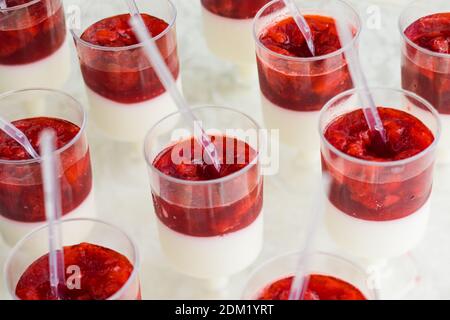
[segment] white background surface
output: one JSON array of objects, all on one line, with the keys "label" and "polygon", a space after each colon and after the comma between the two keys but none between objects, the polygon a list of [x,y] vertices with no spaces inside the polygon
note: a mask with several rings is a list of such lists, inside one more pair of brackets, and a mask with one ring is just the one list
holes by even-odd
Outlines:
[{"label": "white background surface", "polygon": [[[229,290],[221,293],[212,293],[205,289],[203,283],[176,273],[166,262],[159,246],[146,168],[141,156],[140,147],[116,143],[106,139],[96,129],[94,124],[90,123],[88,131],[94,168],[97,201],[100,217],[123,227],[136,239],[140,248],[142,261],[140,270],[143,299],[182,299],[239,298],[248,274],[260,263],[276,255],[295,250],[300,247],[311,212],[310,207],[320,175],[319,165],[315,170],[303,171],[297,167],[293,169],[288,166],[290,160],[282,159],[283,170],[279,176],[267,178],[265,188],[265,212],[266,218],[264,250],[257,262],[248,270],[232,278]],[[259,101],[259,90],[256,78],[248,84],[239,83],[234,67],[216,59],[208,51],[202,36],[199,0],[173,0],[178,9],[178,19],[177,26],[184,92],[191,104],[208,104],[232,106],[247,113],[262,123]],[[421,276],[417,287],[404,298],[423,299],[450,299],[450,209],[449,192],[450,168],[439,167],[436,175],[433,199],[432,217],[428,233],[422,244],[413,253],[419,267]],[[381,10],[381,29],[375,30],[365,28],[362,35],[361,57],[371,85],[400,87],[400,37],[397,25],[397,19],[402,8],[408,2],[401,0],[370,1],[352,0],[364,21],[368,18],[367,9]],[[66,90],[85,104],[86,99],[72,42],[74,71]],[[326,232],[322,229],[318,245],[320,249],[333,250],[333,244],[328,238]],[[0,268],[2,268],[10,249],[0,241]],[[8,298],[2,277],[0,281],[0,298]],[[375,4],[379,7],[369,7]]]}]

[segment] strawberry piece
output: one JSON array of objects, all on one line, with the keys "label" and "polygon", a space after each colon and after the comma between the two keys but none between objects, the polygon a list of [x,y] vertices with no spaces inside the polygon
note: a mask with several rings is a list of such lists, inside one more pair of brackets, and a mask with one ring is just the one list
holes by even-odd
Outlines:
[{"label": "strawberry piece", "polygon": [[[314,274],[309,276],[308,286],[304,295],[304,300],[366,300],[365,296],[355,287],[349,283],[331,276],[319,275]],[[278,281],[268,286],[259,296],[258,300],[288,300],[293,280],[293,277],[289,277]]]},{"label": "strawberry piece", "polygon": [[[66,268],[69,266],[77,266],[81,272],[80,277],[81,284],[79,289],[70,289],[64,285],[60,287],[63,300],[105,300],[113,295],[120,290],[129,278],[133,270],[133,266],[127,258],[121,254],[110,249],[92,244],[86,243],[64,247],[64,260]],[[49,274],[48,253],[35,261],[27,268],[18,281],[15,292],[18,297],[23,300],[55,300],[58,298],[53,295],[50,285],[49,278]]]},{"label": "strawberry piece", "polygon": [[249,19],[255,17],[260,8],[261,8],[266,4],[270,2],[270,0],[202,0],[201,2],[204,8],[215,14],[225,17],[236,19]]},{"label": "strawberry piece", "polygon": [[[431,188],[432,179],[431,174],[432,166],[408,180],[397,178],[395,172],[389,172],[392,182],[378,182],[378,178],[388,174],[375,166],[354,164],[349,163],[343,172],[336,171],[324,161],[324,170],[329,172],[333,179],[329,197],[331,202],[342,211],[357,218],[376,221],[393,220],[407,216],[415,212],[427,201]],[[379,135],[370,131],[361,109],[342,115],[330,123],[325,132],[326,139],[335,147],[341,151],[353,157],[376,162],[396,161],[412,157],[429,147],[434,141],[433,133],[418,119],[408,113],[395,109],[379,107],[379,113],[388,139],[387,144],[383,143]]]},{"label": "strawberry piece", "polygon": [[[193,236],[203,237],[223,235],[239,230],[248,226],[259,216],[262,206],[262,181],[259,177],[256,165],[251,167],[248,171],[225,183],[214,185],[213,180],[224,178],[233,174],[250,164],[254,159],[257,153],[248,144],[240,142],[236,139],[223,136],[211,136],[211,141],[216,147],[221,165],[219,173],[210,162],[202,147],[192,138],[181,142],[162,151],[154,160],[153,165],[161,172],[172,177],[188,181],[212,181],[211,185],[199,186],[185,185],[161,179],[160,184],[161,195],[153,194],[154,205],[157,216],[168,227],[178,232]],[[231,197],[230,202],[223,198],[225,191],[229,198],[235,189],[240,196]],[[243,197],[242,191],[245,186],[249,186],[245,191],[249,193]],[[182,205],[188,203],[192,206]]]}]

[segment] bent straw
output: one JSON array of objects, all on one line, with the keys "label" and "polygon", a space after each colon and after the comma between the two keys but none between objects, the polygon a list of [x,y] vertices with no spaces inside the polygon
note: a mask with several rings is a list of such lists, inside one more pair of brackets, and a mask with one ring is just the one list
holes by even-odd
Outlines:
[{"label": "bent straw", "polygon": [[220,172],[220,163],[215,146],[211,141],[209,137],[201,126],[199,119],[194,115],[183,95],[178,90],[174,79],[164,60],[159,51],[155,42],[152,38],[144,23],[134,0],[126,0],[131,14],[131,18],[130,22],[140,42],[142,43],[144,50],[153,66],[161,81],[167,91],[171,96],[175,103],[187,122],[194,124],[194,136],[198,142],[202,145],[217,172]]},{"label": "bent straw", "polygon": [[25,134],[16,127],[13,124],[1,117],[0,118],[0,130],[4,131],[4,132],[22,146],[32,158],[37,159],[39,158],[39,154],[37,153],[28,139]]},{"label": "bent straw", "polygon": [[356,88],[359,88],[358,93],[359,98],[362,104],[363,111],[369,128],[372,132],[378,132],[385,144],[387,142],[387,138],[385,130],[372,95],[368,87],[367,80],[363,72],[358,55],[351,43],[353,39],[353,33],[351,27],[345,23],[344,24],[343,14],[339,12],[336,22],[339,35],[342,45],[342,47],[349,46],[349,47],[345,54],[351,77]]},{"label": "bent straw", "polygon": [[59,184],[57,178],[57,169],[58,165],[55,153],[55,135],[53,131],[49,130],[45,130],[40,136],[40,147],[42,159],[41,166],[43,177],[43,181],[45,205],[45,209],[48,226],[49,258],[49,267],[50,285],[53,293],[59,300],[61,296],[59,290],[60,286],[65,285],[64,260],[60,222],[61,216],[61,194]]},{"label": "bent straw", "polygon": [[291,16],[292,15],[295,22],[298,27],[303,35],[305,39],[309,49],[312,55],[315,56],[315,47],[313,39],[312,32],[306,20],[293,0],[283,0],[284,3],[290,12]]}]

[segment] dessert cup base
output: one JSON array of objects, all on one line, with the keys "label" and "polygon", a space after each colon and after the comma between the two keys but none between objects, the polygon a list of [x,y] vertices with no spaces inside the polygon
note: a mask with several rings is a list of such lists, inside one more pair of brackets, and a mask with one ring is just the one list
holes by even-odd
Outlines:
[{"label": "dessert cup base", "polygon": [[417,286],[420,278],[418,269],[414,257],[410,254],[405,254],[405,255],[387,260],[374,263],[370,263],[366,264],[369,275],[369,285],[373,288],[376,293],[377,299],[384,300],[395,300],[404,298],[407,294]]},{"label": "dessert cup base", "polygon": [[222,277],[218,278],[205,280],[205,282],[204,284],[206,289],[211,292],[223,291],[227,289],[229,285],[229,281],[230,282],[228,277]]}]

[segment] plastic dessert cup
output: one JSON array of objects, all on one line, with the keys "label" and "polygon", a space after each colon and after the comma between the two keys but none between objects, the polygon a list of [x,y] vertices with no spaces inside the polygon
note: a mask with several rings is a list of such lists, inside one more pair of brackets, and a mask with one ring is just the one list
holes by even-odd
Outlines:
[{"label": "plastic dessert cup", "polygon": [[438,150],[438,162],[449,164],[450,160],[450,2],[443,0],[434,1],[416,1],[412,3],[405,9],[400,18],[399,25],[402,36],[402,85],[404,89],[415,93],[429,101],[441,115],[442,127],[442,138]]},{"label": "plastic dessert cup", "polygon": [[0,92],[20,89],[30,87],[42,87],[58,89],[62,87],[70,75],[70,54],[66,39],[66,30],[63,6],[61,0],[6,0],[7,8],[0,9]]},{"label": "plastic dessert cup", "polygon": [[[139,255],[136,245],[130,237],[119,228],[99,220],[89,219],[69,219],[60,223],[62,228],[66,276],[66,285],[59,290],[62,294],[61,300],[141,300],[139,277]],[[4,271],[7,287],[12,298],[22,300],[55,300],[55,296],[51,292],[48,277],[48,250],[45,246],[48,241],[48,224],[35,230],[29,234],[16,245],[7,260]],[[71,230],[89,229],[90,233],[82,233],[75,237]]]},{"label": "plastic dessert cup", "polygon": [[[57,151],[61,165],[59,169],[59,179],[62,196],[62,210],[63,218],[88,217],[95,217],[95,205],[89,148],[85,132],[86,124],[86,114],[84,109],[77,101],[67,94],[57,91],[38,89],[29,89],[0,95],[0,114],[24,132],[36,150],[39,150],[39,135],[44,129],[49,128],[55,130],[57,137]],[[26,234],[45,222],[45,216],[43,184],[39,159],[32,159],[24,149],[4,133],[0,131],[0,233],[4,240],[10,245],[14,244]]]},{"label": "plastic dessert cup", "polygon": [[[359,300],[376,299],[375,293],[372,289],[369,277],[365,270],[349,260],[333,254],[321,252],[312,253],[308,261],[307,272],[309,281],[308,288],[304,296],[304,300]],[[292,281],[295,274],[300,256],[298,252],[275,257],[256,269],[250,277],[243,294],[243,299],[248,300],[288,300]]]},{"label": "plastic dessert cup", "polygon": [[203,27],[207,44],[213,54],[222,59],[233,63],[240,67],[241,71],[246,72],[251,68],[255,69],[255,48],[252,33],[253,20],[256,14],[269,0],[201,0],[202,7]]},{"label": "plastic dessert cup", "polygon": [[327,227],[336,243],[352,254],[361,258],[382,276],[380,287],[383,297],[398,297],[414,284],[417,272],[407,255],[422,239],[426,231],[430,212],[430,197],[432,189],[435,154],[441,131],[438,114],[428,102],[411,92],[391,89],[371,89],[388,137],[387,147],[381,146],[369,131],[357,98],[357,91],[353,90],[341,94],[331,100],[324,108],[320,117],[320,132],[322,140],[322,170],[331,177],[331,182],[326,214]]},{"label": "plastic dessert cup", "polygon": [[[357,47],[361,25],[358,14],[347,4],[338,0],[312,1],[295,1],[312,29],[316,50],[316,56],[312,57],[305,40],[298,29],[283,2],[278,0],[270,2],[258,12],[254,24],[254,31],[263,113],[266,126],[271,129],[279,129],[282,143],[296,150],[295,158],[304,164],[317,163],[319,155],[320,141],[316,128],[320,111],[327,101],[336,95],[354,87],[345,60],[344,53],[350,46]],[[348,47],[341,48],[334,21],[334,12],[330,11],[331,5],[339,6],[345,14],[342,18],[354,27],[354,40]]]},{"label": "plastic dessert cup", "polygon": [[[125,0],[118,5],[114,5],[112,0],[109,5],[94,1],[85,3],[82,7],[83,23],[81,30],[72,30],[89,101],[93,118],[99,128],[108,136],[117,141],[142,143],[148,129],[161,119],[177,109],[170,96],[165,90],[134,34],[128,22],[130,17]],[[147,1],[137,0],[137,4],[145,22],[154,38],[174,77],[177,81],[181,89],[175,25],[176,15],[176,10],[170,1],[164,0]]]},{"label": "plastic dessert cup", "polygon": [[180,272],[193,277],[208,280],[213,289],[220,289],[226,285],[228,277],[243,270],[253,263],[259,254],[263,244],[263,179],[261,172],[259,155],[260,145],[258,125],[250,118],[232,109],[216,107],[201,107],[193,110],[216,146],[221,164],[221,170],[219,174],[208,160],[202,158],[202,148],[193,139],[193,128],[184,124],[181,113],[173,114],[164,119],[149,131],[145,143],[145,154],[149,169],[151,188],[161,246],[170,263]]}]

